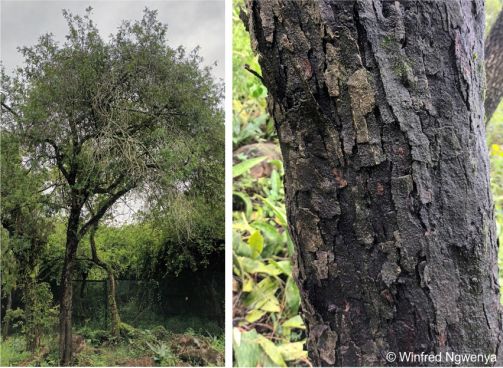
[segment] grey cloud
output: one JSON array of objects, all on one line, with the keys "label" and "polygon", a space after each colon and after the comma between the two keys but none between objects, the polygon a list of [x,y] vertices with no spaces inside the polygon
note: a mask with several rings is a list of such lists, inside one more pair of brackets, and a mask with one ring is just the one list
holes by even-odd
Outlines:
[{"label": "grey cloud", "polygon": [[139,19],[145,7],[158,10],[160,20],[168,25],[168,38],[170,46],[175,47],[182,45],[190,50],[199,45],[200,49],[200,54],[204,59],[204,65],[210,65],[217,61],[217,66],[213,71],[214,76],[219,79],[224,79],[224,0],[202,1],[183,1],[177,0],[167,1],[85,1],[81,0],[49,1],[29,1],[1,0],[1,60],[8,73],[22,63],[22,56],[15,50],[19,46],[29,46],[35,44],[39,36],[48,32],[54,34],[56,40],[63,42],[68,29],[62,14],[62,9],[67,9],[73,13],[83,14],[85,8],[90,5],[94,8],[93,19],[96,23],[103,37],[107,38],[110,34],[115,33],[122,20],[129,19]]}]

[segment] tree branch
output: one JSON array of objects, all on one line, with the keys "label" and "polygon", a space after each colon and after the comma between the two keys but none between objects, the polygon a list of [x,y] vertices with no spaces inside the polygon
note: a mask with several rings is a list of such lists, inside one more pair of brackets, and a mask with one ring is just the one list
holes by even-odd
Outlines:
[{"label": "tree branch", "polygon": [[132,108],[120,108],[116,106],[111,106],[114,108],[119,110],[124,111],[139,113],[143,114],[156,118],[163,116],[187,116],[184,113],[175,111],[163,111],[161,108],[160,110],[155,112],[145,111],[140,110]]},{"label": "tree branch", "polygon": [[45,142],[52,146],[55,152],[56,162],[58,168],[61,172],[71,186],[69,174],[63,164],[63,156],[60,151],[58,146],[57,145],[53,140],[49,139],[45,139],[44,142]]},{"label": "tree branch", "polygon": [[129,185],[124,188],[118,191],[114,194],[109,197],[92,217],[83,225],[79,231],[79,238],[83,237],[91,227],[98,223],[100,219],[104,216],[107,210],[121,197],[129,191],[135,186]]},{"label": "tree branch", "polygon": [[119,184],[123,181],[125,177],[124,174],[120,174],[117,179],[107,187],[101,187],[99,186],[95,188],[94,192],[97,194],[105,194],[110,193],[119,186]]},{"label": "tree branch", "polygon": [[252,74],[256,77],[264,84],[264,80],[263,78],[259,73],[252,69],[251,68],[248,64],[245,64],[243,68]]},{"label": "tree branch", "polygon": [[1,104],[2,108],[3,107],[9,112],[16,117],[19,117],[19,114],[13,110],[10,106],[6,105],[3,101]]},{"label": "tree branch", "polygon": [[65,185],[62,183],[54,182],[56,183],[51,183],[51,184],[43,188],[38,190],[37,193],[42,193],[47,190],[51,188],[55,188]]},{"label": "tree branch", "polygon": [[91,249],[91,254],[92,256],[91,261],[108,272],[109,268],[107,264],[100,259],[97,253],[97,250],[95,240],[95,234],[99,225],[96,222],[92,227],[90,231],[90,237],[89,237]]}]

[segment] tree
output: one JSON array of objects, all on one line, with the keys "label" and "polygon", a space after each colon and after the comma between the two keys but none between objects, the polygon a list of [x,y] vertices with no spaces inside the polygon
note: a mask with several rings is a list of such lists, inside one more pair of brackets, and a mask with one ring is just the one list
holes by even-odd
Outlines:
[{"label": "tree", "polygon": [[297,276],[308,333],[308,348],[313,364],[319,366],[396,365],[386,361],[384,352],[442,352],[498,354],[498,362],[502,363],[500,344],[502,325],[496,262],[497,249],[488,174],[488,157],[484,140],[483,103],[483,59],[484,7],[482,1],[445,2],[431,1],[378,1],[372,0],[303,2],[277,0],[269,2],[249,1],[242,17],[250,33],[252,46],[258,54],[265,84],[269,91],[268,108],[275,121],[284,160],[286,201],[290,230],[297,249]]},{"label": "tree", "polygon": [[[1,172],[2,184],[0,190],[2,201],[0,216],[2,228],[8,236],[2,236],[2,297],[7,297],[7,315],[12,305],[12,293],[15,288],[20,289],[24,305],[23,317],[25,324],[27,350],[33,352],[39,347],[42,333],[43,315],[40,311],[47,304],[41,303],[39,296],[42,291],[37,290],[38,267],[40,262],[40,255],[45,245],[48,233],[51,227],[48,219],[50,213],[45,196],[39,188],[43,186],[44,176],[23,167],[22,152],[18,138],[4,131],[0,137],[1,163]],[[8,333],[9,318],[4,318],[3,335]]]},{"label": "tree", "polygon": [[503,11],[500,11],[495,23],[492,25],[491,30],[487,38],[485,47],[487,90],[486,88],[485,111],[486,124],[489,121],[497,108],[503,96]]},{"label": "tree", "polygon": [[205,136],[206,132],[221,128],[221,114],[219,110],[220,91],[211,78],[209,69],[200,68],[201,60],[196,51],[186,55],[184,48],[172,49],[166,43],[166,26],[157,21],[156,12],[146,9],[142,21],[125,22],[108,42],[103,41],[90,17],[91,7],[83,18],[64,12],[70,30],[64,45],[58,45],[50,35],[42,36],[36,46],[21,48],[26,64],[12,79],[5,75],[1,87],[7,92],[2,100],[2,111],[9,116],[4,129],[20,136],[27,150],[30,164],[51,171],[53,192],[62,200],[63,210],[67,217],[65,258],[61,279],[60,322],[60,365],[70,365],[72,357],[72,277],[78,246],[83,237],[102,220],[118,200],[132,193],[155,192],[158,184],[177,192],[181,183],[190,184],[190,177],[183,177],[178,173],[200,159],[181,147],[190,147],[194,137]]}]

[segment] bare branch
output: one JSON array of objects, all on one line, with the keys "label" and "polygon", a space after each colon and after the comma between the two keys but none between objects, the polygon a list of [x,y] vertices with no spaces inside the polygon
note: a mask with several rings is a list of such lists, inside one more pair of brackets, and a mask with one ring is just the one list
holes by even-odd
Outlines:
[{"label": "bare branch", "polygon": [[49,189],[63,186],[65,184],[58,182],[54,182],[56,183],[51,183],[51,184],[43,188],[38,190],[37,193],[42,193],[47,190]]},{"label": "bare branch", "polygon": [[1,104],[1,106],[4,108],[9,112],[16,117],[19,117],[19,114],[13,110],[10,106],[6,105],[3,101]]},{"label": "bare branch", "polygon": [[248,64],[245,64],[243,68],[252,74],[256,77],[263,83],[264,83],[264,79],[263,78],[259,73],[252,69],[251,68]]},{"label": "bare branch", "polygon": [[117,200],[132,189],[135,185],[129,185],[124,188],[118,191],[109,197],[101,206],[96,212],[81,228],[79,232],[79,238],[83,237],[91,227],[98,223],[105,214],[108,209],[113,206]]}]

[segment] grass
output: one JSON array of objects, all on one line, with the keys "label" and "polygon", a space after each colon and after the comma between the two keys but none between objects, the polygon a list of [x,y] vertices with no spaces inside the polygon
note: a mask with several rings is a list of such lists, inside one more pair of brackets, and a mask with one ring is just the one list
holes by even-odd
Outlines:
[{"label": "grass", "polygon": [[20,336],[13,336],[5,340],[0,341],[0,366],[14,366],[29,358],[31,354],[25,351],[25,343],[24,339]]},{"label": "grass", "polygon": [[[83,341],[76,349],[74,365],[79,366],[206,366],[222,365],[224,360],[225,340],[222,332],[218,335],[212,335],[208,332],[200,333],[190,328],[186,329],[183,333],[171,331],[159,325],[149,329],[141,329],[129,327],[126,334],[117,339],[111,339],[108,335],[107,331],[94,329],[87,327],[75,330],[74,335],[83,337]],[[57,335],[45,336],[40,349],[34,355],[25,350],[25,341],[23,335],[15,334],[0,342],[0,366],[58,366],[58,356]]]},{"label": "grass", "polygon": [[95,347],[91,345],[87,345],[78,355],[78,365],[83,366],[117,366],[128,365],[129,362],[139,360],[142,358],[151,359],[151,353],[138,348],[135,343],[125,342],[115,345],[106,345],[99,347]]}]

